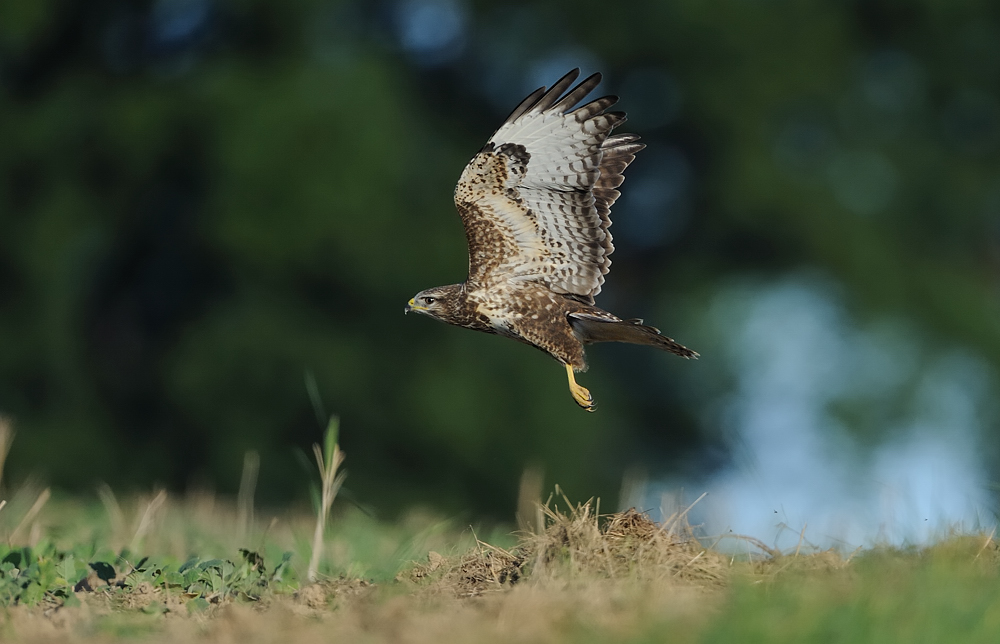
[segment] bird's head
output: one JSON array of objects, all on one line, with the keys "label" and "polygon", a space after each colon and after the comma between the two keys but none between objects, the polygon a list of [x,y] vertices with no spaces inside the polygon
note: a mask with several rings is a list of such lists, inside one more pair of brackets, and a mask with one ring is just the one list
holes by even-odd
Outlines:
[{"label": "bird's head", "polygon": [[452,312],[457,304],[457,298],[460,285],[450,285],[427,289],[416,294],[406,305],[403,313],[416,312],[445,322],[452,316]]}]

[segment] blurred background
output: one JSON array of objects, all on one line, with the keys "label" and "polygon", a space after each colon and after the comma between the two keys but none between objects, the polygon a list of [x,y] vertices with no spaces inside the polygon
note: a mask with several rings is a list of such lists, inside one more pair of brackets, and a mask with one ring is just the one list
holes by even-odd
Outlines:
[{"label": "blurred background", "polygon": [[[708,490],[703,519],[708,529],[796,539],[805,523],[815,540],[908,539],[956,522],[993,522],[1000,447],[1000,5],[989,0],[667,1],[654,3],[275,0],[14,0],[0,3],[0,411],[14,418],[18,433],[8,464],[9,479],[37,476],[68,492],[91,494],[99,481],[121,489],[237,489],[246,450],[260,452],[260,502],[280,505],[304,497],[309,475],[298,458],[322,433],[306,384],[311,380],[325,411],[340,414],[350,498],[386,518],[413,504],[476,517],[511,518],[526,467],[580,499],[599,494],[605,503],[659,508],[667,491],[682,505]],[[401,314],[407,299],[422,288],[464,280],[468,266],[463,231],[452,204],[452,189],[464,165],[523,96],[577,66],[606,74],[599,92],[619,94],[630,121],[619,131],[639,133],[648,146],[630,169],[614,214],[615,264],[597,304],[624,317],[641,317],[703,355],[696,363],[624,344],[590,348],[591,371],[579,379],[598,399],[599,412],[587,415],[572,403],[560,365],[529,347]]]}]

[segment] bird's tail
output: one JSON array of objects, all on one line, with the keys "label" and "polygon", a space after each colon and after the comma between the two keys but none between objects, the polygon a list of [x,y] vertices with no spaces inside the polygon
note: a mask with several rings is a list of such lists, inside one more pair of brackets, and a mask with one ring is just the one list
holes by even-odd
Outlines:
[{"label": "bird's tail", "polygon": [[661,334],[657,328],[643,324],[641,319],[622,320],[614,321],[574,315],[570,315],[569,319],[572,327],[583,342],[588,344],[602,342],[620,342],[650,346],[673,353],[685,358],[697,358],[699,354],[676,342],[672,339]]}]

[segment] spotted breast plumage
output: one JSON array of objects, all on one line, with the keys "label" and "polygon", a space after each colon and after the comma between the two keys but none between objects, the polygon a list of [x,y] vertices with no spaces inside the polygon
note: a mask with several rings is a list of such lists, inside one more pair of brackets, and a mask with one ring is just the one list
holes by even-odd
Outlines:
[{"label": "spotted breast plumage", "polygon": [[405,308],[450,324],[505,336],[542,349],[565,366],[573,399],[590,412],[596,408],[588,390],[575,382],[574,372],[585,371],[584,345],[597,342],[621,342],[648,345],[691,359],[699,355],[636,319],[624,320],[594,305],[611,263],[612,243],[610,209],[618,197],[624,171],[644,146],[634,134],[611,135],[611,131],[625,120],[625,113],[606,111],[619,100],[609,95],[576,107],[602,80],[596,73],[569,90],[580,70],[572,70],[548,89],[540,88],[523,100],[463,171],[455,190],[455,203],[465,228],[469,251],[469,276],[464,283],[426,289],[412,298]]}]

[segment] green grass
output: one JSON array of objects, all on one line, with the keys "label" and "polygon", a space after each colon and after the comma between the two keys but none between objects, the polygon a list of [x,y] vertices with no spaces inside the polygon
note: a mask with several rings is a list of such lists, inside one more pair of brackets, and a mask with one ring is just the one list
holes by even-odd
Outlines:
[{"label": "green grass", "polygon": [[1000,642],[1000,578],[998,572],[996,544],[981,538],[954,538],[925,551],[884,550],[866,553],[842,570],[788,574],[763,585],[744,580],[736,584],[717,620],[700,635],[697,641],[714,642],[903,642]]}]

